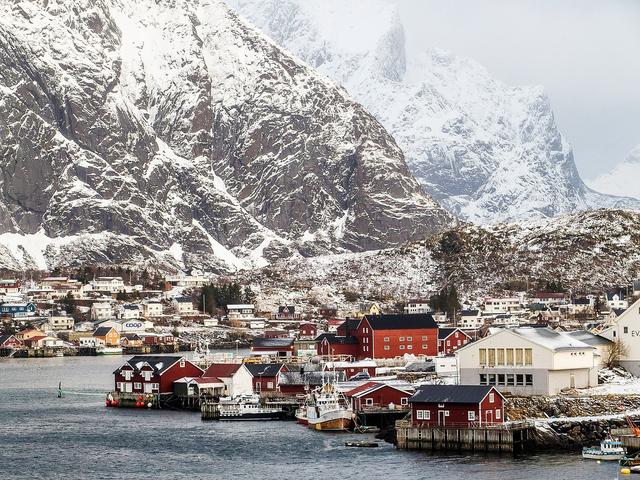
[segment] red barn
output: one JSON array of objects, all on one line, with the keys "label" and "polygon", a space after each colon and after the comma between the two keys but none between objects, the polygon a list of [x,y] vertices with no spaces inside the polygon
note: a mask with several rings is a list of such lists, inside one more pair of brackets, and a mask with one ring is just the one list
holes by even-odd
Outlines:
[{"label": "red barn", "polygon": [[417,355],[436,356],[438,352],[438,327],[431,314],[386,314],[382,315],[366,315],[360,320],[357,328],[353,334],[358,339],[359,347],[358,358],[392,358],[402,356],[407,353]]},{"label": "red barn", "polygon": [[204,371],[181,356],[150,356],[142,355],[133,357],[122,366],[114,372],[115,380],[115,387],[117,391],[127,393],[173,393],[173,381],[185,377],[201,377]]},{"label": "red barn", "polygon": [[408,400],[411,407],[411,420],[413,425],[444,426],[451,426],[470,427],[476,425],[504,423],[504,398],[493,386],[459,385],[424,385]]},{"label": "red barn", "polygon": [[316,324],[308,322],[304,322],[299,325],[299,338],[304,339],[312,339],[316,337],[318,328]]},{"label": "red barn", "polygon": [[345,392],[345,396],[350,400],[354,411],[361,411],[373,408],[388,408],[392,403],[395,409],[408,409],[408,402],[413,392],[387,384],[375,382],[366,382],[366,383],[349,391]]},{"label": "red barn", "polygon": [[278,389],[281,372],[286,372],[287,370],[284,364],[280,363],[271,364],[245,363],[245,367],[249,370],[253,378],[252,383],[254,392],[271,391],[279,390]]},{"label": "red barn", "polygon": [[459,328],[440,328],[438,331],[438,353],[442,355],[451,355],[459,348],[471,341],[471,337]]},{"label": "red barn", "polygon": [[328,356],[339,355],[349,356],[354,358],[357,356],[359,347],[357,338],[353,336],[339,336],[332,334],[322,334],[316,339],[317,351],[318,355]]}]

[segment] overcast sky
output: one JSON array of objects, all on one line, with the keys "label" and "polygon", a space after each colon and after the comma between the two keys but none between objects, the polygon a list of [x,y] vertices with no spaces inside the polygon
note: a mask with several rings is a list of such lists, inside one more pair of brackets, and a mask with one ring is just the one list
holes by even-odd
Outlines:
[{"label": "overcast sky", "polygon": [[511,85],[543,85],[550,98],[559,128],[573,146],[576,163],[583,178],[592,179],[609,170],[618,163],[640,142],[640,0],[398,0],[409,45],[423,44],[429,47],[437,47],[478,60],[497,78]]}]

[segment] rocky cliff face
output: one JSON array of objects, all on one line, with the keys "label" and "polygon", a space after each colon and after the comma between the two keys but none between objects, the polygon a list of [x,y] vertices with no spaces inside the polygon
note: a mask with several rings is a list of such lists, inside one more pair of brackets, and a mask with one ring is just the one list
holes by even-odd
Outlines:
[{"label": "rocky cliff face", "polygon": [[230,5],[273,38],[278,43],[344,86],[352,95],[375,115],[394,137],[405,153],[411,171],[430,194],[444,206],[462,218],[479,223],[489,223],[546,217],[593,208],[640,208],[640,200],[600,194],[586,187],[575,166],[572,149],[557,127],[548,97],[540,87],[513,88],[498,81],[476,62],[420,45],[407,45],[402,24],[391,2],[362,0],[343,2],[336,0],[227,0]]},{"label": "rocky cliff face", "polygon": [[436,232],[453,219],[427,195],[409,173],[400,149],[379,123],[341,89],[289,55],[246,24],[218,0],[176,0],[168,2],[121,0],[34,0],[0,5],[0,165],[0,258],[4,267],[72,265],[80,262],[138,264],[149,263],[167,268],[198,266],[222,271],[265,264],[268,260],[298,252],[308,254],[387,247]]}]

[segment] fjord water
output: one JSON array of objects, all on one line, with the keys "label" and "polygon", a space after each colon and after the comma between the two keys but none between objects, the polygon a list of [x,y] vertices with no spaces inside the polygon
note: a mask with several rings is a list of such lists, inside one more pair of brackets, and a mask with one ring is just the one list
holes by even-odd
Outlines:
[{"label": "fjord water", "polygon": [[[380,448],[362,449],[343,447],[346,440],[370,440],[371,436],[314,432],[293,422],[202,422],[198,414],[173,411],[149,411],[105,408],[102,393],[112,388],[112,372],[124,361],[122,357],[74,357],[43,359],[0,359],[0,466],[3,479],[261,479],[316,479],[320,478],[353,479],[455,479],[482,480],[534,478],[538,480],[617,479],[617,465],[582,460],[578,454],[559,453],[517,457],[489,455],[434,455],[428,452],[400,451],[382,441]],[[60,380],[64,390],[75,390],[86,394],[68,394],[62,399],[57,398],[57,385]]]}]

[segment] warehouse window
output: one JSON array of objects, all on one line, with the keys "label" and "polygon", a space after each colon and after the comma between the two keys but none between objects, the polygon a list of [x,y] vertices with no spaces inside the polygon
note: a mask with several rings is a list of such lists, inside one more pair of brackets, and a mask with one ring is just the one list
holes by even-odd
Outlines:
[{"label": "warehouse window", "polygon": [[488,349],[488,365],[491,367],[495,366],[495,349]]},{"label": "warehouse window", "polygon": [[487,385],[487,374],[480,374],[480,385]]},{"label": "warehouse window", "polygon": [[505,354],[504,349],[498,349],[497,352],[497,365],[501,366],[505,364]]},{"label": "warehouse window", "polygon": [[468,421],[475,421],[475,411],[468,411]]},{"label": "warehouse window", "polygon": [[516,377],[516,386],[524,386],[524,375],[520,374],[517,374]]},{"label": "warehouse window", "polygon": [[525,354],[525,365],[530,366],[532,365],[532,349],[530,348],[528,348],[524,350]]},{"label": "warehouse window", "polygon": [[508,348],[510,349],[506,349],[506,364],[510,366],[511,366],[515,365],[514,360],[514,352],[512,348]]},{"label": "warehouse window", "polygon": [[514,386],[515,384],[515,379],[514,374],[507,374],[506,377],[506,385],[509,386]]},{"label": "warehouse window", "polygon": [[525,382],[526,386],[533,386],[533,375],[531,374],[526,374],[525,377]]},{"label": "warehouse window", "polygon": [[523,364],[523,349],[518,348],[518,349],[515,350],[516,358],[516,365],[518,366],[522,366]]},{"label": "warehouse window", "polygon": [[479,362],[481,366],[482,366],[486,365],[487,361],[486,360],[487,358],[486,349],[479,349]]}]

